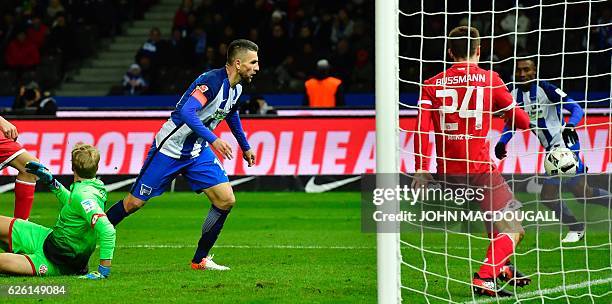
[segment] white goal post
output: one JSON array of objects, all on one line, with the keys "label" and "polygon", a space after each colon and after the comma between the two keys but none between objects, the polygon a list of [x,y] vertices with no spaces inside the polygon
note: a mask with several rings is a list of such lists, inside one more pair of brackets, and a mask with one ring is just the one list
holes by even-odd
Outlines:
[{"label": "white goal post", "polygon": [[[512,86],[521,83],[514,78],[518,60],[528,58],[536,65],[536,84],[545,81],[556,86],[561,97],[557,103],[567,119],[568,111],[563,109],[565,93],[582,105],[585,115],[577,131],[581,144],[580,153],[590,173],[607,174],[607,185],[598,186],[612,193],[612,70],[610,36],[612,21],[602,10],[610,0],[500,0],[484,1],[462,0],[375,0],[375,13],[376,187],[395,185],[401,175],[411,175],[414,169],[412,142],[415,131],[409,128],[405,114],[414,114],[418,108],[407,100],[419,95],[423,81],[448,68],[452,62],[446,52],[448,31],[459,24],[480,28],[481,54],[480,67],[498,72],[505,83]],[[612,217],[610,196],[607,213],[602,203],[597,206],[585,203],[587,198],[586,184],[582,195],[559,192],[559,201],[570,201],[571,208],[586,227],[586,237],[575,244],[565,244],[562,240],[568,229],[567,223],[526,223],[527,237],[513,252],[512,262],[533,280],[532,285],[522,289],[507,284],[497,286],[515,293],[511,298],[480,298],[472,290],[472,273],[485,263],[485,251],[490,242],[486,231],[454,231],[445,224],[426,236],[422,225],[416,235],[402,233],[398,225],[390,230],[388,222],[377,222],[377,281],[378,303],[402,303],[417,299],[416,303],[498,303],[563,301],[569,303],[612,303]],[[512,191],[527,209],[540,210],[543,172],[543,159],[546,153],[535,135],[528,132],[518,133],[507,145],[507,157],[499,165]],[[492,155],[496,141],[500,140],[502,123],[498,123],[489,134]],[[400,210],[400,202],[387,202],[377,209],[389,214]],[[435,154],[431,154],[431,160],[433,173]],[[588,230],[595,225],[599,231]]]},{"label": "white goal post", "polygon": [[[376,173],[384,173],[387,178],[399,173],[399,154],[398,145],[399,123],[399,84],[397,79],[399,75],[398,38],[397,34],[398,24],[398,0],[376,0],[375,7],[375,77],[376,119]],[[384,223],[379,223],[377,237],[377,273],[378,303],[401,303],[401,295],[400,264],[401,258],[399,236],[399,230],[395,232],[382,232]],[[385,203],[384,208],[399,209],[398,202],[393,205]],[[377,180],[377,184],[386,182]]]}]

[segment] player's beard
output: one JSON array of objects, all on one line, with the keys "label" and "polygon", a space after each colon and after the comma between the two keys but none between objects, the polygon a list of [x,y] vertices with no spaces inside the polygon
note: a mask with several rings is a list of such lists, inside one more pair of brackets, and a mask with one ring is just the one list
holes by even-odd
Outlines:
[{"label": "player's beard", "polygon": [[251,84],[252,80],[252,78],[247,74],[249,73],[245,73],[245,75],[240,75],[241,77],[241,83],[246,84]]}]

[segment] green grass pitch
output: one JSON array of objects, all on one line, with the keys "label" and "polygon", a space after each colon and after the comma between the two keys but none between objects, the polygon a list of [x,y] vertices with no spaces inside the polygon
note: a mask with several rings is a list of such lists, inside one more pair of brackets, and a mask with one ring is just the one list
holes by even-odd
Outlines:
[{"label": "green grass pitch", "polygon": [[[209,204],[206,198],[189,193],[168,193],[151,201],[144,209],[126,219],[117,229],[117,244],[111,277],[104,281],[85,281],[72,277],[29,278],[0,276],[0,286],[15,284],[66,284],[67,296],[41,298],[43,303],[82,303],[86,302],[127,303],[144,302],[183,303],[205,302],[210,303],[376,303],[376,235],[360,232],[360,193],[331,193],[319,194],[262,192],[258,193],[238,192],[237,207],[233,210],[213,251],[217,262],[232,267],[230,272],[198,272],[190,269],[189,265]],[[537,242],[540,248],[553,248],[559,244],[559,232],[550,231],[528,234],[519,247],[519,253],[528,253],[514,259],[524,272],[533,273],[538,269],[542,273],[560,272],[562,266],[567,274],[545,274],[535,278],[535,283],[516,292],[530,295],[539,289],[548,292],[546,296],[554,298],[565,294],[562,290],[554,292],[560,286],[579,286],[566,291],[568,295],[576,296],[589,293],[599,296],[612,289],[611,258],[608,233],[604,231],[587,234],[587,244],[594,247],[587,252],[583,249],[563,249],[563,265],[560,250],[533,252]],[[423,243],[430,253],[403,247],[402,252],[404,262],[421,269],[426,269],[428,273],[402,265],[402,285],[429,293],[429,298],[406,289],[402,291],[403,300],[412,303],[444,303],[441,298],[460,303],[473,300],[468,286],[445,278],[467,281],[477,266],[457,257],[468,257],[470,244],[473,259],[481,260],[488,242],[462,236],[428,233],[423,236]],[[37,193],[31,220],[50,227],[58,215],[58,205],[49,193]],[[0,199],[0,214],[12,215],[13,194],[1,194]],[[570,299],[570,303],[612,303],[612,295],[603,297]],[[0,297],[0,303],[39,303],[39,299]],[[403,233],[402,240],[419,246],[421,238],[419,234]],[[110,193],[110,203],[120,199],[125,193]],[[94,255],[90,261],[90,268],[95,269],[98,258]],[[581,287],[577,284],[590,281],[600,283]],[[565,298],[544,303],[569,303]],[[543,303],[539,299],[523,303]],[[588,267],[601,271],[582,271]],[[440,255],[446,248],[448,256]],[[573,202],[571,208],[579,208]]]}]

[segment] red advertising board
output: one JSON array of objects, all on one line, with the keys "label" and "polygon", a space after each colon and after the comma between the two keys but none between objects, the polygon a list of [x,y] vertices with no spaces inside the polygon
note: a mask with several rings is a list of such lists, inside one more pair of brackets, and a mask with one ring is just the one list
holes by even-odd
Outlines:
[{"label": "red advertising board", "polygon": [[[239,156],[222,162],[229,175],[335,175],[373,173],[375,166],[375,123],[373,117],[333,118],[276,118],[263,119],[242,119],[250,144],[257,151],[258,161],[256,166],[248,168]],[[99,119],[71,120],[12,120],[21,133],[18,140],[31,153],[37,157],[56,174],[71,174],[70,157],[71,147],[78,142],[94,143],[101,152],[99,174],[138,174],[154,136],[164,119]],[[583,157],[591,173],[612,171],[611,132],[612,125],[609,116],[593,116],[587,116],[588,128],[581,127],[578,131],[583,151]],[[508,146],[509,158],[498,164],[504,173],[524,173],[543,172],[543,151],[536,137],[529,132],[518,132]],[[404,172],[412,172],[414,168],[413,132],[400,132],[401,167]],[[236,155],[239,148],[231,133],[225,124],[221,124],[215,133],[231,144]],[[490,134],[492,146],[498,140],[503,122],[497,119]],[[401,129],[414,129],[415,117],[400,118]],[[15,174],[13,170],[4,169],[1,174]],[[435,172],[435,162],[431,162],[431,170]]]}]

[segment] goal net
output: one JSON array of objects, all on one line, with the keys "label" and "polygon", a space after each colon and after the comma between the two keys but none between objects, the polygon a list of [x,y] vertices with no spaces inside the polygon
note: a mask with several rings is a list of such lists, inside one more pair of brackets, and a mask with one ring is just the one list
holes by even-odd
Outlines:
[{"label": "goal net", "polygon": [[[573,99],[585,114],[575,128],[580,144],[580,157],[587,169],[577,175],[580,182],[563,183],[552,196],[546,185],[550,180],[545,173],[544,160],[547,153],[534,129],[542,134],[550,127],[538,122],[531,131],[515,132],[505,146],[507,155],[501,162],[495,155],[495,146],[501,140],[504,121],[496,116],[491,122],[491,130],[487,136],[491,157],[524,210],[530,210],[537,214],[553,214],[551,218],[523,219],[524,237],[515,248],[511,258],[513,265],[531,280],[531,285],[521,287],[497,280],[496,290],[504,289],[514,294],[510,297],[481,297],[473,291],[472,278],[484,261],[491,240],[483,223],[469,223],[451,218],[403,220],[399,233],[378,233],[378,259],[379,301],[421,303],[612,303],[612,218],[610,197],[612,164],[611,82],[612,20],[609,2],[596,0],[572,1],[516,1],[422,0],[413,1],[377,1],[376,23],[377,138],[377,164],[377,173],[400,172],[400,177],[411,177],[415,171],[413,142],[420,139],[415,116],[419,107],[416,102],[425,80],[449,68],[453,62],[447,51],[449,47],[448,31],[460,25],[475,27],[480,33],[480,68],[497,72],[510,89],[523,87],[529,93],[519,98],[520,90],[514,96],[519,106],[538,121],[545,120],[542,108],[527,105],[537,101],[538,88],[550,84],[560,98],[547,97],[568,124],[575,109],[567,105]],[[429,206],[425,203],[407,207],[401,199],[398,204],[400,209],[436,210],[438,215],[457,210],[479,210],[477,206]],[[521,80],[516,71],[526,59],[533,63],[535,90]],[[429,134],[430,155],[419,155],[431,159],[429,172],[436,173],[436,149],[432,130]],[[579,240],[565,243],[571,230]],[[388,20],[380,20],[384,10],[398,18],[386,15]],[[385,89],[396,89],[400,93],[387,95]],[[390,37],[388,33],[392,24],[397,28]],[[396,62],[388,57],[395,52]],[[399,84],[391,79],[396,74]],[[390,263],[388,259],[397,259],[397,263]],[[469,113],[462,118],[470,119]]]}]

